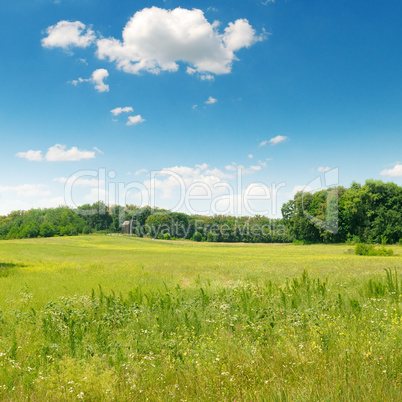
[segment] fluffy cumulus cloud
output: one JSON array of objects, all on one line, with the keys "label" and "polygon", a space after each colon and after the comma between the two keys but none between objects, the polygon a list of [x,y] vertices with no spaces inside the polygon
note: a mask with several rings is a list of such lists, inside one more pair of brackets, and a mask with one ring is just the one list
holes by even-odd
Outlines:
[{"label": "fluffy cumulus cloud", "polygon": [[156,174],[149,180],[144,182],[145,185],[151,192],[160,191],[162,199],[168,199],[174,197],[174,192],[177,190],[187,190],[189,195],[193,196],[200,195],[205,195],[205,191],[213,193],[220,193],[222,190],[218,184],[225,183],[224,178],[231,178],[232,176],[226,174],[217,168],[209,169],[208,164],[201,164],[194,167],[178,166],[163,169]]},{"label": "fluffy cumulus cloud", "polygon": [[122,113],[128,113],[133,112],[133,108],[131,107],[118,107],[110,111],[114,116],[117,116],[121,114]]},{"label": "fluffy cumulus cloud", "polygon": [[402,177],[402,163],[396,163],[394,167],[390,169],[386,169],[382,170],[380,174],[383,176],[400,177]]},{"label": "fluffy cumulus cloud", "polygon": [[38,151],[30,150],[26,152],[18,152],[16,155],[17,157],[27,159],[25,160],[39,162],[43,160],[42,153],[42,151]]},{"label": "fluffy cumulus cloud", "polygon": [[145,122],[145,118],[144,120],[141,115],[138,115],[134,116],[129,116],[126,125],[128,126],[140,124],[140,123]]},{"label": "fluffy cumulus cloud", "polygon": [[73,80],[71,83],[77,87],[78,83],[87,82],[93,83],[95,88],[98,92],[109,92],[109,85],[105,84],[104,81],[109,75],[108,71],[105,69],[96,69],[92,74],[91,78],[86,79],[80,78],[77,79],[79,80]]},{"label": "fluffy cumulus cloud", "polygon": [[85,48],[91,45],[94,41],[96,37],[93,31],[80,21],[71,22],[69,21],[60,21],[55,25],[48,27],[46,31],[47,35],[46,37],[42,39],[42,46],[48,48],[60,47],[66,49],[73,47],[78,47]]},{"label": "fluffy cumulus cloud", "polygon": [[240,19],[228,25],[221,34],[218,29],[219,22],[210,23],[205,17],[203,12],[197,9],[189,10],[181,8],[170,10],[153,7],[136,12],[123,29],[122,41],[115,38],[104,38],[97,40],[97,56],[101,59],[106,59],[117,64],[118,68],[128,73],[139,74],[142,70],[157,74],[162,71],[168,71],[173,72],[179,69],[179,62],[185,63],[189,66],[187,73],[192,74],[197,73],[204,79],[213,79],[212,74],[226,74],[231,72],[233,61],[237,60],[234,51],[246,48],[263,39],[265,35],[258,35],[246,19]]},{"label": "fluffy cumulus cloud", "polygon": [[44,157],[42,157],[42,151],[35,151],[31,150],[24,152],[20,152],[16,154],[17,157],[24,158],[30,161],[35,161],[39,162],[45,159],[45,160],[50,162],[65,161],[78,161],[86,159],[91,159],[95,158],[95,152],[91,151],[79,150],[76,146],[69,149],[64,145],[56,144],[48,149],[48,150]]},{"label": "fluffy cumulus cloud", "polygon": [[46,160],[52,162],[76,161],[95,158],[95,152],[91,151],[79,150],[76,146],[69,149],[64,145],[57,144],[54,146],[49,148],[45,156]]}]

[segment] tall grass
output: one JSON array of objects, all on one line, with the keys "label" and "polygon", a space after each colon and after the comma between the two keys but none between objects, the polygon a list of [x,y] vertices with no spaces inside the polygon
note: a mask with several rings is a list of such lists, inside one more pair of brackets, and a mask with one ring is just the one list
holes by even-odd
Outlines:
[{"label": "tall grass", "polygon": [[[17,247],[33,244],[32,257],[35,263],[9,255],[8,276],[0,277],[0,289],[10,288],[6,297],[0,300],[0,400],[171,400],[356,400],[400,400],[402,376],[402,332],[400,267],[356,275],[351,268],[356,261],[381,265],[390,258],[349,256],[334,246],[290,246],[244,247],[224,246],[184,245],[173,259],[177,245],[172,248],[158,242],[137,241],[129,244],[125,239],[104,240],[94,237],[82,243],[48,243],[46,248],[38,239],[33,243],[15,243]],[[308,251],[316,256],[317,266],[291,275],[293,264],[305,265]],[[257,262],[263,257],[280,266],[281,251],[283,270],[269,273],[271,268],[261,269]],[[338,257],[343,260],[342,274],[334,275],[329,267]],[[47,280],[47,298],[40,290],[34,276]],[[189,250],[197,254],[199,269],[190,273],[192,256]],[[134,261],[133,266],[126,267],[124,246]],[[243,255],[247,261],[236,267],[233,255]],[[151,264],[152,257],[141,253],[153,250],[157,265]],[[119,256],[106,251],[107,243],[112,250],[120,248]],[[158,258],[164,256],[169,263],[165,270]],[[210,254],[220,258],[210,268]],[[62,277],[72,281],[56,286]],[[200,259],[200,250],[206,250],[205,260]],[[85,259],[82,266],[75,265],[78,258]],[[91,283],[81,284],[80,279],[90,279]],[[131,281],[129,272],[137,278],[137,282]],[[100,257],[107,262],[98,267]],[[228,272],[232,263],[235,273]],[[71,267],[62,264],[67,259]],[[401,263],[395,255],[395,264]]]}]

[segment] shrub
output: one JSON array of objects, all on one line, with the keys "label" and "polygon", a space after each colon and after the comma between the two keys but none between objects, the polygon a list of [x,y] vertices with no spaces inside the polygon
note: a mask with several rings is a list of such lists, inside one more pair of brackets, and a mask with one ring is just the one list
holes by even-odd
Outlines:
[{"label": "shrub", "polygon": [[389,256],[393,255],[393,250],[391,249],[387,249],[384,247],[378,248],[380,249],[375,249],[373,245],[361,243],[357,243],[355,247],[355,254],[357,255],[370,256]]},{"label": "shrub", "polygon": [[171,240],[171,237],[169,233],[165,233],[163,237],[165,241],[166,240]]},{"label": "shrub", "polygon": [[197,231],[198,232],[195,232],[192,238],[193,241],[200,242],[203,240],[203,237],[201,233]]}]

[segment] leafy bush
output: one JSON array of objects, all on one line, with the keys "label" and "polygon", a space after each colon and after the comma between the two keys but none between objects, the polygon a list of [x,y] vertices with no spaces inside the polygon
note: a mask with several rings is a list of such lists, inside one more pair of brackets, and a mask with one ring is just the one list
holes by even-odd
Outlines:
[{"label": "leafy bush", "polygon": [[193,241],[200,242],[203,240],[203,237],[201,233],[197,231],[198,232],[195,232],[192,238]]},{"label": "leafy bush", "polygon": [[373,245],[369,244],[361,243],[357,243],[355,247],[355,254],[357,255],[370,256],[389,256],[393,255],[393,250],[391,249],[387,249],[384,247],[378,248],[380,249],[375,249]]}]

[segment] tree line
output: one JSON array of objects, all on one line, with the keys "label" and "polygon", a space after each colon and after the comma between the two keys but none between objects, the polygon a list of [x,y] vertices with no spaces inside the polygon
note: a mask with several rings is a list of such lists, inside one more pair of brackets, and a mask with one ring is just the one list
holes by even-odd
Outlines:
[{"label": "tree line", "polygon": [[[385,183],[381,181],[367,180],[364,185],[353,182],[350,188],[338,187],[313,193],[298,192],[294,197],[294,199],[283,205],[282,210],[283,219],[289,231],[289,235],[301,242],[308,243],[339,243],[346,242],[391,244],[396,243],[402,239],[402,187],[392,183]],[[324,223],[331,223],[331,220],[336,220],[336,231],[327,231]]]},{"label": "tree line", "polygon": [[[161,209],[131,205],[107,207],[103,202],[84,205],[76,209],[64,207],[15,211],[5,216],[0,216],[0,239],[14,239],[76,235],[94,233],[121,233],[123,221],[131,221],[130,227],[134,236],[163,239],[190,239],[195,241],[224,242],[271,243],[286,242],[317,243],[337,243],[349,241],[371,243],[397,243],[402,237],[402,188],[393,183],[384,183],[380,181],[369,180],[363,185],[352,183],[351,188],[338,187],[313,193],[298,192],[292,200],[282,206],[283,219],[270,219],[264,216],[246,217],[237,217],[222,215],[209,216],[191,215]],[[337,229],[328,231],[328,227]]]}]

